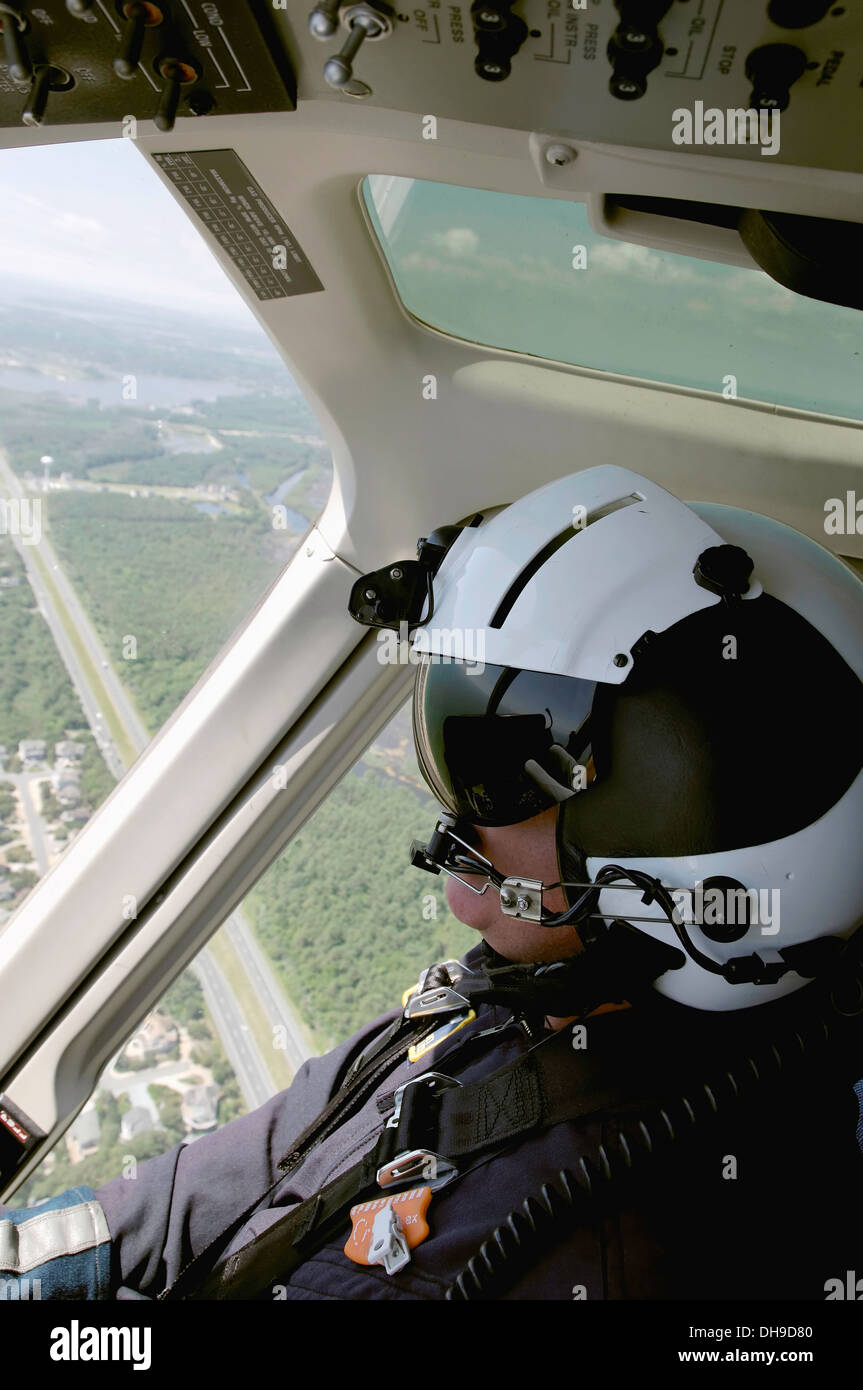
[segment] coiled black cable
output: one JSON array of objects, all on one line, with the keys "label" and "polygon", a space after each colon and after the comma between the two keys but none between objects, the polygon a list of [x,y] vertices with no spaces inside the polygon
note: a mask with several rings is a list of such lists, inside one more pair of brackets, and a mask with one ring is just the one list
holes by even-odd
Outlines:
[{"label": "coiled black cable", "polygon": [[592,1157],[582,1157],[577,1168],[559,1170],[554,1182],[545,1182],[537,1194],[531,1194],[496,1227],[456,1277],[444,1295],[449,1302],[498,1298],[544,1250],[557,1243],[580,1223],[589,1221],[621,1196],[625,1185],[645,1177],[659,1159],[678,1149],[696,1131],[702,1132],[763,1098],[765,1087],[795,1082],[802,1067],[833,1056],[835,1035],[854,1030],[858,1061],[863,1066],[859,1023],[829,994],[825,1007],[801,1025],[799,1020],[777,1037],[739,1055],[729,1066],[723,1066],[669,1100],[652,1104],[644,1115],[613,1112],[618,1133],[597,1145]]}]

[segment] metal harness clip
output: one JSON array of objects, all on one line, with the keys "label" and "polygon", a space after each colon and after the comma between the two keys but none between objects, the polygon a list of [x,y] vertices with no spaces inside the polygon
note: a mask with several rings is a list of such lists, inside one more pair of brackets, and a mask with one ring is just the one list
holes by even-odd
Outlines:
[{"label": "metal harness clip", "polygon": [[411,1260],[410,1251],[398,1218],[391,1205],[388,1204],[375,1214],[368,1258],[370,1264],[383,1264],[388,1274],[395,1274]]},{"label": "metal harness clip", "polygon": [[[435,1152],[422,1148],[409,1148],[401,1151],[377,1170],[376,1181],[382,1189],[416,1185],[419,1181],[435,1190],[441,1187],[457,1176],[457,1169],[455,1165]],[[412,1087],[424,1085],[433,1087],[437,1091],[462,1084],[455,1079],[433,1071],[429,1071],[411,1079],[398,1088],[394,1094],[394,1110],[386,1125],[387,1129],[398,1129],[402,1119],[405,1093]]]}]

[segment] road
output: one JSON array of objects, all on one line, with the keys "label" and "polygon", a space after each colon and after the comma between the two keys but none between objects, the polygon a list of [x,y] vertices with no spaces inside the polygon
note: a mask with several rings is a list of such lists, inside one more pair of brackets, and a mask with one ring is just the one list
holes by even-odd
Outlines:
[{"label": "road", "polygon": [[[200,981],[207,1004],[249,1109],[254,1109],[263,1104],[279,1090],[271,1075],[224,976],[209,952],[204,950],[190,966]],[[237,1013],[242,1021],[237,1025]]]},{"label": "road", "polygon": [[49,779],[47,773],[22,773],[16,774],[3,770],[3,766],[0,762],[0,774],[3,780],[10,782],[17,788],[28,827],[30,845],[34,861],[41,877],[47,872],[49,865],[49,855],[45,839],[43,822],[37,806],[33,805],[33,796],[39,796],[35,784]]},{"label": "road", "polygon": [[[124,763],[106,727],[104,716],[58,613],[56,607],[45,586],[33,552],[38,548],[43,561],[49,568],[64,602],[69,586],[59,567],[55,553],[43,533],[38,546],[25,544],[23,538],[12,534],[11,539],[24,564],[27,576],[41,613],[46,622],[75,689],[95,739],[111,772],[118,780],[125,772]],[[0,486],[7,496],[20,499],[28,496],[10,466],[4,452],[0,450]],[[94,633],[95,644],[91,645],[85,631],[81,630],[82,639],[98,669],[106,658]],[[103,677],[109,673],[103,669]]]},{"label": "road", "polygon": [[283,1026],[286,1044],[285,1055],[294,1073],[311,1054],[295,1016],[285,998],[268,962],[258,946],[249,924],[241,909],[233,913],[225,927],[254,988],[271,1027]]},{"label": "road", "polygon": [[[209,953],[205,949],[196,960],[208,1004],[213,999],[213,1018],[226,1052],[236,1072],[241,1091],[249,1108],[255,1108],[278,1091],[241,1007]],[[117,719],[137,753],[143,751],[151,738],[110,663],[105,649],[63,571],[52,547],[43,533],[38,546],[41,558],[51,571],[52,580],[90,660],[100,676]],[[96,740],[113,775],[119,780],[126,770],[123,760],[108,732],[104,711],[100,708],[61,621],[54,598],[45,587],[32,553],[36,547],[24,544],[22,538],[13,536],[41,611],[58,647]],[[258,946],[240,908],[225,923],[225,931],[234,946],[271,1027],[280,1025],[285,1029],[289,1064],[295,1069],[312,1053],[272,970]],[[0,490],[19,499],[28,495],[0,449]]]}]

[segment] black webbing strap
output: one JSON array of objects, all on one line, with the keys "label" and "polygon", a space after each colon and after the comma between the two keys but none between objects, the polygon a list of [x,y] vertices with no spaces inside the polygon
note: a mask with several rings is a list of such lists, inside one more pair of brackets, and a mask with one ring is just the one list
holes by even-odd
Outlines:
[{"label": "black webbing strap", "polygon": [[186,1298],[209,1273],[222,1251],[252,1215],[259,1209],[312,1148],[360,1108],[378,1082],[406,1053],[411,1043],[420,1040],[433,1030],[435,1020],[421,1020],[410,1023],[399,1017],[370,1044],[350,1068],[344,1081],[323,1110],[300,1135],[292,1149],[277,1162],[278,1175],[272,1183],[202,1250],[186,1264],[172,1283],[157,1295],[157,1301],[171,1301]]},{"label": "black webbing strap", "polygon": [[816,1085],[831,1058],[835,1068],[844,1057],[856,1079],[863,1017],[863,964],[846,949],[841,975],[818,984],[801,1015],[784,999],[768,1005],[748,1027],[709,1015],[691,1020],[684,1039],[673,1016],[652,1035],[649,1055],[643,1047],[643,1019],[636,1008],[590,1021],[606,1036],[592,1039],[589,1051],[579,1051],[576,1075],[573,1070],[573,1033],[565,1027],[489,1077],[463,1085],[432,1082],[422,1074],[403,1091],[397,1125],[388,1124],[369,1153],[350,1170],[289,1212],[217,1268],[192,1298],[226,1300],[256,1298],[275,1282],[284,1282],[299,1265],[346,1229],[351,1205],[383,1194],[375,1179],[379,1168],[407,1150],[424,1149],[446,1159],[462,1159],[498,1148],[527,1133],[569,1121],[622,1113],[647,1102],[669,1129],[663,1105],[679,1100],[693,1127],[697,1120],[688,1096],[710,1117],[742,1103],[761,1105],[762,1087],[780,1091],[807,1076]]}]

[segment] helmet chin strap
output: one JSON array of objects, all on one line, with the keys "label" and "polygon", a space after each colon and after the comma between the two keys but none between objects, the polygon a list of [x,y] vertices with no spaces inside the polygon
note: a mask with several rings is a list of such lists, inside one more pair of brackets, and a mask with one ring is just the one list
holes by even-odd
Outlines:
[{"label": "helmet chin strap", "polygon": [[[629,933],[640,942],[649,941],[663,953],[662,969],[653,969],[659,958],[656,952],[641,961],[651,972],[644,976],[645,983],[670,968],[680,968],[687,956],[702,968],[732,983],[772,984],[792,970],[809,979],[827,969],[845,943],[839,938],[825,937],[770,952],[767,960],[754,953],[718,962],[696,947],[672,897],[673,892],[693,893],[693,889],[672,889],[642,870],[606,863],[593,881],[548,883],[524,876],[503,874],[464,837],[472,834],[471,823],[444,810],[427,845],[412,841],[410,860],[413,866],[437,874],[443,872],[480,896],[492,885],[499,893],[502,914],[549,929],[565,925],[576,927],[587,950],[564,964],[571,970],[584,969],[586,956],[593,956],[600,941],[607,947],[613,929],[640,921],[658,925],[657,916],[606,914],[596,911],[603,888],[612,886],[640,893],[642,905],[659,904],[677,938],[680,950],[654,940],[633,927]],[[577,899],[563,912],[551,915],[542,905],[542,893],[558,887],[581,889]],[[466,880],[462,874],[486,879],[479,889]],[[616,952],[620,950],[624,940],[614,931]],[[535,972],[546,967],[531,966]]]}]

